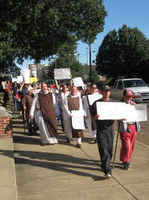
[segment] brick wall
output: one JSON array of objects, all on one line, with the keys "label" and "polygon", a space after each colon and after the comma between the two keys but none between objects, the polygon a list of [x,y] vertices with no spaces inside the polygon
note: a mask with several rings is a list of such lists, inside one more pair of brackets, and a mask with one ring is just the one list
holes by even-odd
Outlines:
[{"label": "brick wall", "polygon": [[8,135],[6,136],[10,137],[12,136],[12,119],[9,117],[0,117],[0,136]]}]

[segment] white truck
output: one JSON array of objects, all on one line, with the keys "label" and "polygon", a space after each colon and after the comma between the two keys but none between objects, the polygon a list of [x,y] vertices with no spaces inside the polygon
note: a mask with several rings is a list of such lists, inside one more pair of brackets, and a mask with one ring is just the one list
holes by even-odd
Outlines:
[{"label": "white truck", "polygon": [[115,99],[116,100],[121,100],[123,96],[123,90],[127,88],[128,88],[132,91],[134,95],[134,99],[136,103],[141,103],[145,102],[149,100],[149,86],[145,83],[143,79],[139,78],[120,78],[122,79],[117,79],[114,83],[114,84],[111,90],[111,98]]}]

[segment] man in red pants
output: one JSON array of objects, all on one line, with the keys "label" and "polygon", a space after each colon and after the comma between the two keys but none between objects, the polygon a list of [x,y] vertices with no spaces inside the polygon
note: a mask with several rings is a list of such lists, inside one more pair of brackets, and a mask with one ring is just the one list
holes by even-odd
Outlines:
[{"label": "man in red pants", "polygon": [[[121,141],[120,159],[123,163],[123,166],[125,170],[129,170],[128,169],[130,165],[130,161],[134,150],[136,139],[136,135],[140,128],[140,126],[138,122],[126,122],[124,119],[123,121],[119,121],[119,129]],[[132,99],[133,95],[132,91],[128,89],[127,89],[123,91],[124,102],[128,104],[135,105],[135,103]]]}]

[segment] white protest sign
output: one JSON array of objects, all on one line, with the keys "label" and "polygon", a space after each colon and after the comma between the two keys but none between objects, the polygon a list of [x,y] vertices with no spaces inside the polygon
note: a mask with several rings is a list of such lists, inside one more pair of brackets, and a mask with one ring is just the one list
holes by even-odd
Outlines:
[{"label": "white protest sign", "polygon": [[119,102],[98,102],[96,103],[97,109],[97,113],[99,116],[99,121],[100,119],[103,120],[111,120],[109,119],[113,120],[126,119],[127,115],[126,113],[127,111],[126,106],[127,104]]},{"label": "white protest sign", "polygon": [[30,83],[30,70],[26,68],[25,68],[21,70],[21,73],[23,77],[24,82],[26,83]]},{"label": "white protest sign", "polygon": [[135,105],[130,107],[129,110],[129,111],[128,115],[126,119],[127,119],[127,122],[142,121],[147,121],[147,104],[135,104]]},{"label": "white protest sign", "polygon": [[132,105],[124,103],[118,102],[98,102],[96,103],[97,109],[97,113],[99,116],[99,120],[115,120],[126,119],[128,123],[129,122],[142,121],[146,121],[147,119],[147,106],[144,104],[140,104]]},{"label": "white protest sign", "polygon": [[12,77],[12,83],[17,82],[17,78]]},{"label": "white protest sign", "polygon": [[74,111],[71,111],[72,119],[72,127],[75,129],[80,130],[84,130],[85,129],[84,120],[84,113],[80,111],[76,110],[72,110]]},{"label": "white protest sign", "polygon": [[91,105],[97,100],[101,99],[103,96],[101,95],[103,94],[96,93],[88,95],[89,105]]},{"label": "white protest sign", "polygon": [[81,77],[77,77],[72,79],[74,84],[74,86],[79,87],[84,87],[84,83]]},{"label": "white protest sign", "polygon": [[23,76],[17,76],[17,83],[19,83],[23,82]]},{"label": "white protest sign", "polygon": [[58,69],[54,69],[54,78],[57,80],[71,79],[71,73],[70,68],[60,68]]}]

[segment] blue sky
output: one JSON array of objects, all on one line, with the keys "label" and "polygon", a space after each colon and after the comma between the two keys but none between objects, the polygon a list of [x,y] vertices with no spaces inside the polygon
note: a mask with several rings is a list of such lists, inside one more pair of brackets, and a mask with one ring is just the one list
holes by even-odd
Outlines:
[{"label": "blue sky", "polygon": [[[92,45],[92,60],[95,60],[96,55],[101,44],[104,38],[107,34],[110,31],[114,29],[117,31],[118,29],[122,27],[123,24],[126,24],[128,27],[133,28],[137,27],[149,40],[149,22],[148,24],[149,16],[149,0],[104,0],[104,2],[105,8],[107,12],[107,16],[105,19],[105,23],[103,32],[98,34],[96,39]],[[77,52],[78,56],[77,57],[81,63],[89,63],[89,58],[88,53],[89,55],[88,49],[88,45],[79,41],[78,44]],[[24,64],[23,62],[23,67],[28,67],[28,65],[33,62],[30,60],[25,60]],[[42,64],[47,64],[48,62],[46,59],[45,61],[41,61]]]},{"label": "blue sky", "polygon": [[[148,40],[149,38],[149,22],[148,24],[149,16],[149,0],[104,0],[104,2],[105,8],[107,12],[107,16],[105,19],[104,31],[103,32],[98,34],[96,39],[92,45],[92,60],[94,60],[98,51],[99,46],[101,45],[102,41],[109,31],[113,30],[114,28],[117,32],[117,30],[122,27],[123,24],[126,24],[128,27],[133,28],[137,27],[146,37]],[[88,48],[87,44],[80,42],[79,41],[77,50],[78,58],[81,63],[89,63]]]}]

